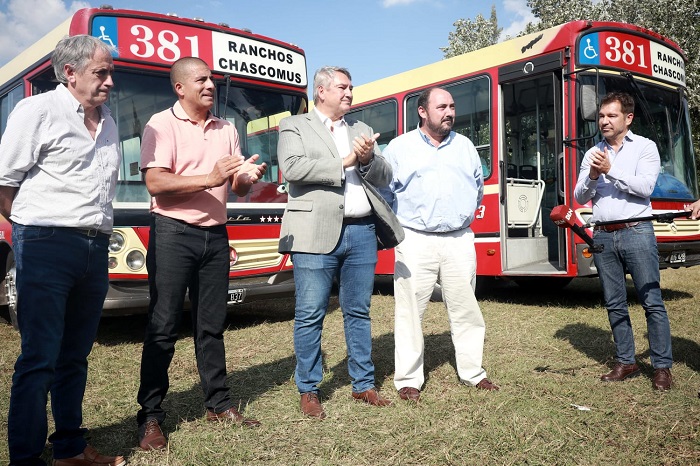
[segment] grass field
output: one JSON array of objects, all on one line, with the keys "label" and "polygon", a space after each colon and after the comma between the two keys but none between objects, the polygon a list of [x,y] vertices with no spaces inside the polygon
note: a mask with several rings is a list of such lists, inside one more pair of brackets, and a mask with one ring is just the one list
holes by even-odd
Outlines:
[{"label": "grass field", "polygon": [[[374,358],[377,384],[395,404],[381,410],[351,400],[342,322],[337,302],[332,300],[323,335],[325,374],[322,390],[328,419],[321,421],[303,418],[298,409],[299,398],[293,381],[294,359],[292,340],[293,300],[248,305],[229,317],[226,338],[230,387],[246,415],[262,420],[264,426],[255,430],[206,423],[189,325],[184,324],[171,369],[171,389],[165,403],[169,415],[163,427],[171,442],[165,452],[138,452],[135,421],[139,363],[145,316],[103,319],[92,354],[83,412],[91,443],[102,452],[127,456],[130,465],[225,465],[229,464],[294,465],[459,465],[472,464],[679,465],[700,464],[700,315],[696,298],[700,295],[700,268],[661,272],[664,296],[671,320],[674,356],[674,389],[664,394],[652,390],[644,314],[629,288],[638,359],[643,368],[643,376],[620,383],[603,384],[598,377],[608,369],[614,349],[597,279],[576,280],[562,291],[526,290],[506,283],[488,290],[480,300],[487,325],[484,363],[490,378],[501,386],[501,392],[485,393],[458,383],[447,318],[442,303],[431,303],[425,317],[427,381],[419,405],[400,401],[393,385],[393,298],[386,287],[378,289],[372,300]],[[19,350],[19,335],[8,325],[0,325],[0,463],[7,464],[6,420],[13,365]]]}]

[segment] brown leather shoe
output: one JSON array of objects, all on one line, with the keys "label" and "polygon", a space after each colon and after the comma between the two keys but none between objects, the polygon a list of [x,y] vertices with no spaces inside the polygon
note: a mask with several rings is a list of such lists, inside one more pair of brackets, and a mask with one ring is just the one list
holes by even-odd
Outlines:
[{"label": "brown leather shoe", "polygon": [[653,378],[652,383],[653,388],[657,390],[667,390],[671,389],[672,381],[672,377],[671,373],[670,368],[660,368],[655,370]]},{"label": "brown leather shoe", "polygon": [[158,420],[151,418],[141,425],[139,427],[139,447],[143,450],[163,450],[167,445],[167,441],[160,427]]},{"label": "brown leather shoe", "polygon": [[496,391],[500,390],[500,387],[491,382],[489,379],[485,378],[478,382],[475,386],[476,388],[482,390],[492,391]]},{"label": "brown leather shoe", "polygon": [[412,387],[404,387],[398,390],[400,398],[404,400],[418,402],[420,398],[420,390]]},{"label": "brown leather shoe", "polygon": [[100,454],[92,447],[88,445],[81,454],[71,458],[59,459],[53,459],[53,466],[122,466],[126,465],[126,460],[121,456],[105,456]]},{"label": "brown leather shoe", "polygon": [[375,388],[373,388],[359,393],[353,392],[351,397],[357,401],[362,401],[371,405],[374,406],[382,407],[391,405],[391,401],[381,396]]},{"label": "brown leather shoe", "polygon": [[320,419],[324,419],[326,416],[317,394],[313,392],[309,392],[301,394],[300,405],[301,410],[304,415]]},{"label": "brown leather shoe", "polygon": [[260,426],[262,424],[258,420],[245,418],[235,407],[232,407],[220,413],[216,413],[212,410],[207,410],[206,419],[211,422],[224,421],[230,421],[236,424],[251,428]]},{"label": "brown leather shoe", "polygon": [[636,363],[632,364],[625,364],[618,362],[616,362],[611,372],[608,373],[601,376],[601,380],[605,382],[616,382],[620,381],[640,375],[640,369]]}]

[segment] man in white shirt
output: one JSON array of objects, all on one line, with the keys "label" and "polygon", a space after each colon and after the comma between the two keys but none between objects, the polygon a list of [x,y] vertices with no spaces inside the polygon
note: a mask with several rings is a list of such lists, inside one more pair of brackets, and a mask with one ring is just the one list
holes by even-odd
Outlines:
[{"label": "man in white shirt", "polygon": [[55,90],[21,100],[10,116],[0,146],[0,213],[11,221],[18,296],[17,315],[21,339],[21,353],[15,365],[8,418],[8,437],[10,464],[45,464],[41,458],[49,428],[46,413],[47,396],[50,391],[55,431],[48,439],[53,445],[54,466],[124,465],[124,458],[103,456],[85,442],[82,425],[82,403],[87,377],[87,358],[95,339],[108,284],[108,245],[113,223],[112,206],[120,162],[118,130],[105,104],[113,84],[112,48],[92,36],[80,35],[60,40],[52,56],[52,64],[59,84]]}]

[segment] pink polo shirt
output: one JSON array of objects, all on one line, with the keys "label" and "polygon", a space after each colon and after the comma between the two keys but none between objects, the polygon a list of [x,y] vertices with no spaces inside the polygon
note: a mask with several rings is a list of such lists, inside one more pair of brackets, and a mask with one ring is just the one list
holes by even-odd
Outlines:
[{"label": "pink polo shirt", "polygon": [[[211,172],[217,160],[226,155],[241,155],[238,133],[232,123],[210,115],[203,128],[189,118],[180,104],[176,102],[173,107],[153,115],[144,129],[141,145],[141,169],[158,167],[167,169],[176,174],[186,176],[205,175]],[[180,195],[161,195],[152,197],[150,211],[191,224],[201,226],[209,226],[225,224],[227,220],[226,203],[230,186],[228,180],[224,185],[192,194]]]}]

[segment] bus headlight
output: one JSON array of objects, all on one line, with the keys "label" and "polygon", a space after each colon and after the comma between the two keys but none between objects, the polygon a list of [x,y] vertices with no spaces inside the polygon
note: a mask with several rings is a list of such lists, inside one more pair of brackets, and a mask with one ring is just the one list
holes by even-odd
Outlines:
[{"label": "bus headlight", "polygon": [[110,252],[114,253],[118,253],[124,248],[125,242],[125,238],[121,233],[117,232],[113,232],[110,238],[108,247]]},{"label": "bus headlight", "polygon": [[108,260],[108,267],[110,270],[116,268],[118,265],[118,261],[116,257],[110,256]]},{"label": "bus headlight", "polygon": [[144,266],[145,262],[145,256],[141,251],[137,250],[132,250],[134,251],[129,252],[126,258],[126,264],[128,268],[134,271],[140,270]]}]

